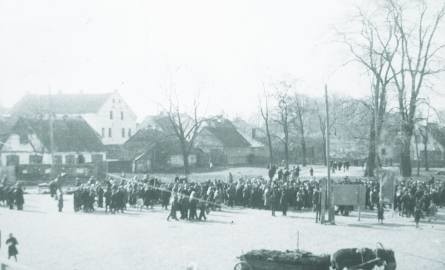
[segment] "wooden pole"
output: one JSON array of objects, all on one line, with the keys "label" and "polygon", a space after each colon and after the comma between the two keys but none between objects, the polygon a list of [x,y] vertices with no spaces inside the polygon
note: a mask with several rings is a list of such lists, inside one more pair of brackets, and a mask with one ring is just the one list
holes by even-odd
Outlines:
[{"label": "wooden pole", "polygon": [[329,113],[328,92],[327,88],[327,84],[325,84],[325,95],[326,117],[326,151],[327,173],[327,196],[328,216],[328,220],[331,224],[335,224],[335,218],[333,201],[332,190],[332,186],[330,172],[330,157],[329,159],[330,153],[330,130]]},{"label": "wooden pole", "polygon": [[49,91],[49,128],[50,138],[50,142],[51,166],[51,180],[54,180],[55,176],[55,166],[54,147],[54,122],[52,108],[52,98],[51,91]]}]

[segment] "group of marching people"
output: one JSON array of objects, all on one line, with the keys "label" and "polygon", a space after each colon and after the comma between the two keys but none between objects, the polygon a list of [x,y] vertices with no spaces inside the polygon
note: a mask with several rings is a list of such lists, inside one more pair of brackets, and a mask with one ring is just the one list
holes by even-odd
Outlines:
[{"label": "group of marching people", "polygon": [[431,179],[427,182],[416,181],[412,179],[403,181],[396,186],[396,189],[394,201],[394,209],[398,211],[400,216],[410,217],[414,217],[417,227],[422,217],[426,217],[430,220],[435,217],[439,207],[445,206],[445,182],[436,181],[432,176]]},{"label": "group of marching people", "polygon": [[0,201],[1,205],[9,207],[10,210],[14,209],[14,207],[18,210],[23,210],[24,202],[24,193],[23,189],[20,184],[8,185],[7,179],[6,177],[2,179],[0,186]]}]

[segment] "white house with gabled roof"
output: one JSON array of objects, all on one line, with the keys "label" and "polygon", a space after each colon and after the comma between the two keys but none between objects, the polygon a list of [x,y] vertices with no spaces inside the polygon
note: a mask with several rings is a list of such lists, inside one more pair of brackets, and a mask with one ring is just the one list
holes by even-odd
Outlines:
[{"label": "white house with gabled roof", "polygon": [[58,118],[71,117],[82,117],[99,135],[104,145],[119,145],[125,143],[136,131],[136,125],[137,117],[132,110],[119,93],[115,92],[102,94],[63,94],[41,95],[34,95],[30,94],[23,97],[11,110],[11,115],[30,117],[45,117],[51,113]]}]

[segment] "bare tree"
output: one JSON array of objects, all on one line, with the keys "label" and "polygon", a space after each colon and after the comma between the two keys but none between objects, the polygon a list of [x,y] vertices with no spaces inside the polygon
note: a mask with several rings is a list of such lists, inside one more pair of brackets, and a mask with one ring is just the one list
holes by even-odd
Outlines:
[{"label": "bare tree", "polygon": [[290,100],[289,90],[291,89],[292,85],[285,81],[281,81],[278,86],[276,95],[278,114],[277,118],[275,120],[280,126],[282,130],[283,134],[282,142],[284,149],[284,156],[285,168],[288,169],[289,167],[289,132],[291,123],[290,106],[289,102]]},{"label": "bare tree", "polygon": [[307,98],[306,97],[301,95],[295,94],[293,98],[293,109],[292,111],[294,115],[293,119],[294,123],[297,128],[299,134],[301,147],[302,149],[302,166],[306,166],[307,161],[306,159],[307,155],[306,151],[305,128],[305,121],[306,113],[308,108],[306,106],[307,102]]},{"label": "bare tree", "polygon": [[267,141],[268,145],[269,155],[269,163],[271,167],[274,164],[273,149],[270,130],[270,119],[268,95],[266,92],[264,85],[263,84],[264,92],[264,103],[263,105],[260,99],[259,103],[261,116],[264,122],[266,130]]},{"label": "bare tree", "polygon": [[[368,101],[363,101],[363,103],[368,109],[371,116],[369,131],[369,137],[368,156],[366,164],[365,176],[374,176],[374,171],[379,165],[379,160],[377,151],[379,144],[383,125],[387,108],[387,94],[389,86],[394,77],[391,74],[391,64],[393,60],[399,44],[395,36],[395,25],[389,21],[384,16],[383,20],[386,22],[382,28],[377,22],[373,22],[363,11],[359,10],[359,17],[361,28],[358,35],[341,33],[347,46],[355,61],[364,67],[369,74],[371,83],[370,88],[370,97]],[[381,18],[377,16],[377,19]]]},{"label": "bare tree", "polygon": [[169,103],[169,109],[167,113],[168,119],[172,129],[179,143],[181,150],[183,159],[184,169],[184,174],[187,175],[190,173],[189,157],[193,148],[195,140],[198,134],[198,132],[204,120],[198,117],[199,103],[196,98],[193,104],[193,112],[191,117],[185,113],[181,111],[178,102],[174,102],[170,96]]},{"label": "bare tree", "polygon": [[[396,51],[398,62],[392,61],[390,67],[395,86],[397,90],[399,112],[401,119],[401,137],[402,137],[400,170],[403,176],[408,177],[412,175],[411,156],[411,141],[415,127],[415,118],[418,105],[422,92],[425,87],[425,82],[429,76],[443,71],[443,68],[433,66],[437,59],[439,51],[445,47],[445,44],[435,45],[435,40],[438,28],[442,21],[445,14],[445,3],[436,11],[431,11],[425,1],[420,2],[420,6],[416,3],[413,9],[409,9],[397,0],[386,0],[387,8],[391,21],[395,26],[395,36],[400,44]],[[413,21],[412,13],[416,13],[419,16]],[[410,13],[409,20],[405,15],[409,12]],[[390,48],[386,54],[392,54]]]}]

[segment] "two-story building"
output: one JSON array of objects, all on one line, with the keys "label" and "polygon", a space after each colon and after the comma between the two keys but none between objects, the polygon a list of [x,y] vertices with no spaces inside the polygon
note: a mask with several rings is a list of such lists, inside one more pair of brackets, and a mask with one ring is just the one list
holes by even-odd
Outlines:
[{"label": "two-story building", "polygon": [[83,118],[99,135],[103,144],[108,145],[119,145],[125,143],[136,131],[136,122],[137,118],[135,114],[117,91],[116,92],[101,94],[64,94],[42,95],[25,95],[11,110],[11,114],[15,116],[21,116],[35,118],[46,117],[50,114],[54,115],[57,119],[66,118]]},{"label": "two-story building", "polygon": [[[50,128],[50,122],[48,119],[24,118],[19,118],[9,132],[2,145],[0,145],[0,166],[11,166],[41,164],[54,164],[58,165],[69,164],[69,165],[100,162],[106,159],[105,148],[97,134],[82,118],[75,118],[57,119],[52,121],[53,129]],[[51,137],[51,129],[53,134]]]}]

